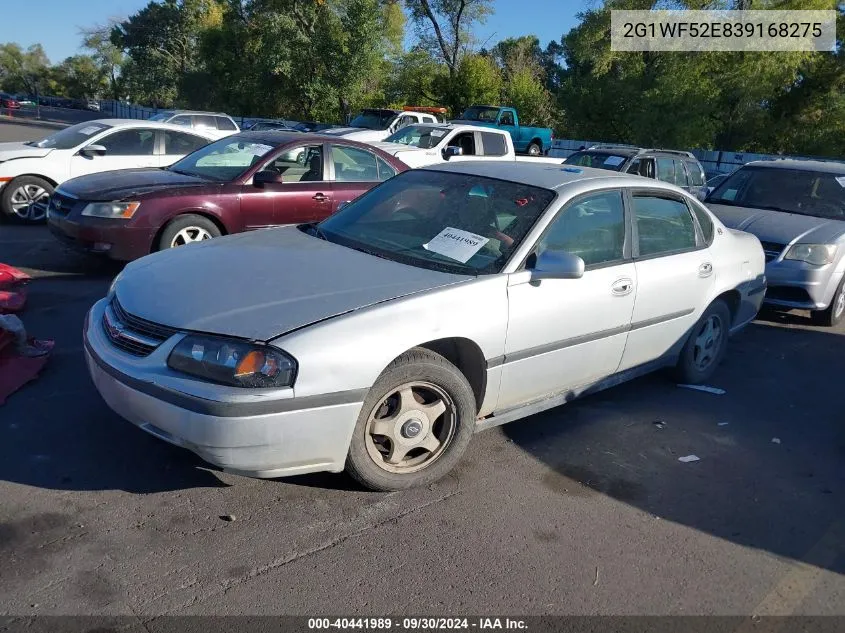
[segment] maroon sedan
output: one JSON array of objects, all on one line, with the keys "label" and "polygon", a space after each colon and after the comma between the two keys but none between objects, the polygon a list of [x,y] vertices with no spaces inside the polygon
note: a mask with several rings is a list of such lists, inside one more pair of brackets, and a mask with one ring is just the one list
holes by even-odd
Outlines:
[{"label": "maroon sedan", "polygon": [[399,160],[371,146],[337,138],[291,132],[265,131],[234,134],[205,146],[167,168],[123,170],[88,175],[66,181],[52,194],[47,213],[49,229],[63,242],[89,252],[107,255],[116,260],[128,261],[156,251],[227,234],[272,226],[321,221],[343,204],[408,167]]}]

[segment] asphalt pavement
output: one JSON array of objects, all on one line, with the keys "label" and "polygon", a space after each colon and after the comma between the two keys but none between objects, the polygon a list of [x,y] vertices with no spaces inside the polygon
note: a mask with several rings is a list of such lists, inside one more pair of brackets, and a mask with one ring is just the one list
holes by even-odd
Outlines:
[{"label": "asphalt pavement", "polygon": [[[660,373],[476,436],[456,472],[429,487],[397,493],[366,493],[345,475],[323,474],[276,480],[252,480],[220,472],[188,453],[145,434],[110,411],[96,393],[85,368],[80,334],[85,312],[105,291],[119,267],[66,252],[42,227],[0,225],[0,261],[25,268],[35,276],[23,319],[32,336],[56,339],[56,350],[43,374],[0,407],[0,626],[34,614],[130,616],[152,630],[164,615],[543,615],[845,615],[845,431],[840,380],[845,368],[845,331],[810,327],[806,313],[761,318],[732,340],[728,357],[710,384],[726,391],[722,396],[679,388]],[[701,460],[683,464],[677,458],[692,454]],[[0,141],[12,133],[2,124]]]}]

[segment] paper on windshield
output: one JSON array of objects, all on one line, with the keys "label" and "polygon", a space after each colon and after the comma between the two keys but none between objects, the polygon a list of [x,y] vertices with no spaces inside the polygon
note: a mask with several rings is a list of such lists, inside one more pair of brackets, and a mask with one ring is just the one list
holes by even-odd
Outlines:
[{"label": "paper on windshield", "polygon": [[79,130],[79,133],[86,136],[89,136],[102,130],[106,128],[100,126],[93,125],[89,126],[83,128]]},{"label": "paper on windshield", "polygon": [[487,243],[489,239],[476,234],[451,227],[447,227],[422,247],[464,264],[470,259]]},{"label": "paper on windshield", "polygon": [[624,158],[619,156],[609,156],[604,162],[605,165],[612,166],[617,166],[624,162]]},{"label": "paper on windshield", "polygon": [[444,130],[433,130],[430,132],[430,136],[437,138],[439,138],[445,135],[446,131]]},{"label": "paper on windshield", "polygon": [[845,176],[839,176],[841,177],[836,177],[836,181],[844,188],[845,188]]}]

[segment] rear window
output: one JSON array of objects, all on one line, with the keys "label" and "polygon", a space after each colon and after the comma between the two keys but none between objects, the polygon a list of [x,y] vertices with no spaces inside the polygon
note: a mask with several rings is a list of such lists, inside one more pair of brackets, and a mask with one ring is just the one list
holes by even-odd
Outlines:
[{"label": "rear window", "polygon": [[483,154],[487,156],[503,156],[507,154],[507,147],[504,135],[486,132],[481,132],[482,143],[483,147]]},{"label": "rear window", "polygon": [[580,151],[568,156],[564,163],[586,167],[598,168],[616,171],[621,171],[628,157],[628,156],[606,152],[592,151]]},{"label": "rear window", "polygon": [[218,130],[229,131],[233,131],[238,129],[233,122],[227,117],[216,116],[217,128]]},{"label": "rear window", "polygon": [[193,115],[194,127],[200,128],[204,128],[217,129],[217,117],[212,116],[208,115]]}]

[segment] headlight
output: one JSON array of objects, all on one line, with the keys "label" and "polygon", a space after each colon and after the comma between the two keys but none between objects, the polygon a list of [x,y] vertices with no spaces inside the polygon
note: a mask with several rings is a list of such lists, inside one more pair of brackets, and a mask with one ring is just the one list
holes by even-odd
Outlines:
[{"label": "headlight", "polygon": [[812,265],[821,266],[833,262],[837,249],[837,245],[817,244],[795,244],[790,248],[784,259],[803,261]]},{"label": "headlight", "polygon": [[108,202],[104,203],[89,203],[82,211],[83,216],[107,218],[111,218],[128,219],[132,217],[140,205],[140,202]]},{"label": "headlight", "polygon": [[296,363],[294,359],[279,350],[271,347],[218,337],[201,335],[188,335],[175,346],[168,358],[168,366],[175,370],[219,383],[246,388],[277,387],[292,386],[296,373]]}]

